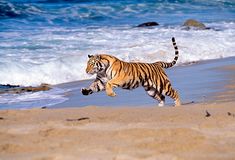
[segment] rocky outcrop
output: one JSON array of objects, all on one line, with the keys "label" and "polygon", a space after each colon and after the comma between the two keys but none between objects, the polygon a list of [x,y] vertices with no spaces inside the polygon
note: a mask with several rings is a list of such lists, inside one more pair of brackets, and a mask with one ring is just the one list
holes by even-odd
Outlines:
[{"label": "rocky outcrop", "polygon": [[0,89],[12,88],[21,87],[18,85],[9,85],[11,84],[1,85],[0,83]]},{"label": "rocky outcrop", "polygon": [[42,91],[46,91],[51,89],[51,85],[47,84],[41,84],[41,85],[36,87],[28,86],[25,87],[21,86],[5,85],[3,86],[9,86],[8,88],[4,88],[0,89],[0,94],[6,94],[4,93],[14,94],[18,94],[26,92],[35,92]]},{"label": "rocky outcrop", "polygon": [[185,21],[183,25],[184,28],[187,29],[201,29],[199,30],[210,29],[207,27],[202,23],[196,20],[192,19],[189,19]]},{"label": "rocky outcrop", "polygon": [[136,27],[145,27],[156,26],[160,25],[156,22],[147,22],[145,23],[140,24]]}]

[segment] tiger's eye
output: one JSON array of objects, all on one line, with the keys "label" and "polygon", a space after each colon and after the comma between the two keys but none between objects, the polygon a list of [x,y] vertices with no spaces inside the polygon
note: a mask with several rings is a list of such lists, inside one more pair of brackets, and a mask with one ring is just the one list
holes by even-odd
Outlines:
[{"label": "tiger's eye", "polygon": [[95,60],[91,60],[90,62],[89,60],[89,64],[94,65],[95,64]]}]

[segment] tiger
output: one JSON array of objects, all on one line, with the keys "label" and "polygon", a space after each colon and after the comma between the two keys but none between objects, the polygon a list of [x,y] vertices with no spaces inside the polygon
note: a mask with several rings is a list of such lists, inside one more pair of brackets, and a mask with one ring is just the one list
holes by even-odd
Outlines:
[{"label": "tiger", "polygon": [[117,95],[112,89],[118,87],[125,89],[131,90],[141,86],[144,88],[148,95],[155,99],[159,102],[158,106],[164,106],[165,102],[165,96],[171,97],[174,101],[174,106],[180,106],[181,104],[180,98],[178,92],[174,89],[173,89],[169,79],[165,73],[164,68],[169,68],[175,65],[178,59],[179,55],[178,46],[177,48],[176,42],[174,37],[172,37],[172,43],[175,50],[175,56],[172,62],[168,63],[168,62],[159,61],[152,63],[130,62],[126,62],[121,60],[116,57],[110,55],[104,54],[88,55],[89,60],[88,60],[86,69],[86,73],[92,75],[96,74],[96,77],[93,83],[87,88],[82,88],[81,91],[83,95],[89,95],[95,92],[99,92],[105,90],[107,95],[113,97]]}]

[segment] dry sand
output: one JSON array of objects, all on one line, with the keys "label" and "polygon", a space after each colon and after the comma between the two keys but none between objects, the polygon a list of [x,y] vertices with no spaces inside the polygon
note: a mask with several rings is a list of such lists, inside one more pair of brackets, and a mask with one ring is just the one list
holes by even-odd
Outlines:
[{"label": "dry sand", "polygon": [[[234,159],[235,155],[235,102],[226,103],[201,105],[188,105],[180,107],[168,107],[158,108],[154,107],[128,108],[86,107],[77,109],[73,108],[67,109],[49,109],[13,110],[6,110],[0,111],[0,146],[0,160],[65,160],[75,160],[79,159],[83,160],[104,159],[124,160],[141,159],[152,160],[199,159],[211,159],[215,160]],[[80,120],[78,118],[85,118]]]}]

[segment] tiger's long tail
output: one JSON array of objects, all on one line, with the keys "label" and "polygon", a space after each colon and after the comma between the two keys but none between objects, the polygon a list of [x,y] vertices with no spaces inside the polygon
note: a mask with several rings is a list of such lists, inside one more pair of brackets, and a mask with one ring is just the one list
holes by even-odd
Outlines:
[{"label": "tiger's long tail", "polygon": [[173,36],[172,39],[173,46],[175,50],[175,56],[173,61],[169,63],[167,62],[160,62],[162,61],[158,62],[156,63],[159,64],[160,64],[162,68],[169,68],[175,65],[178,59],[179,55],[179,53],[178,48],[176,44],[175,39]]}]

